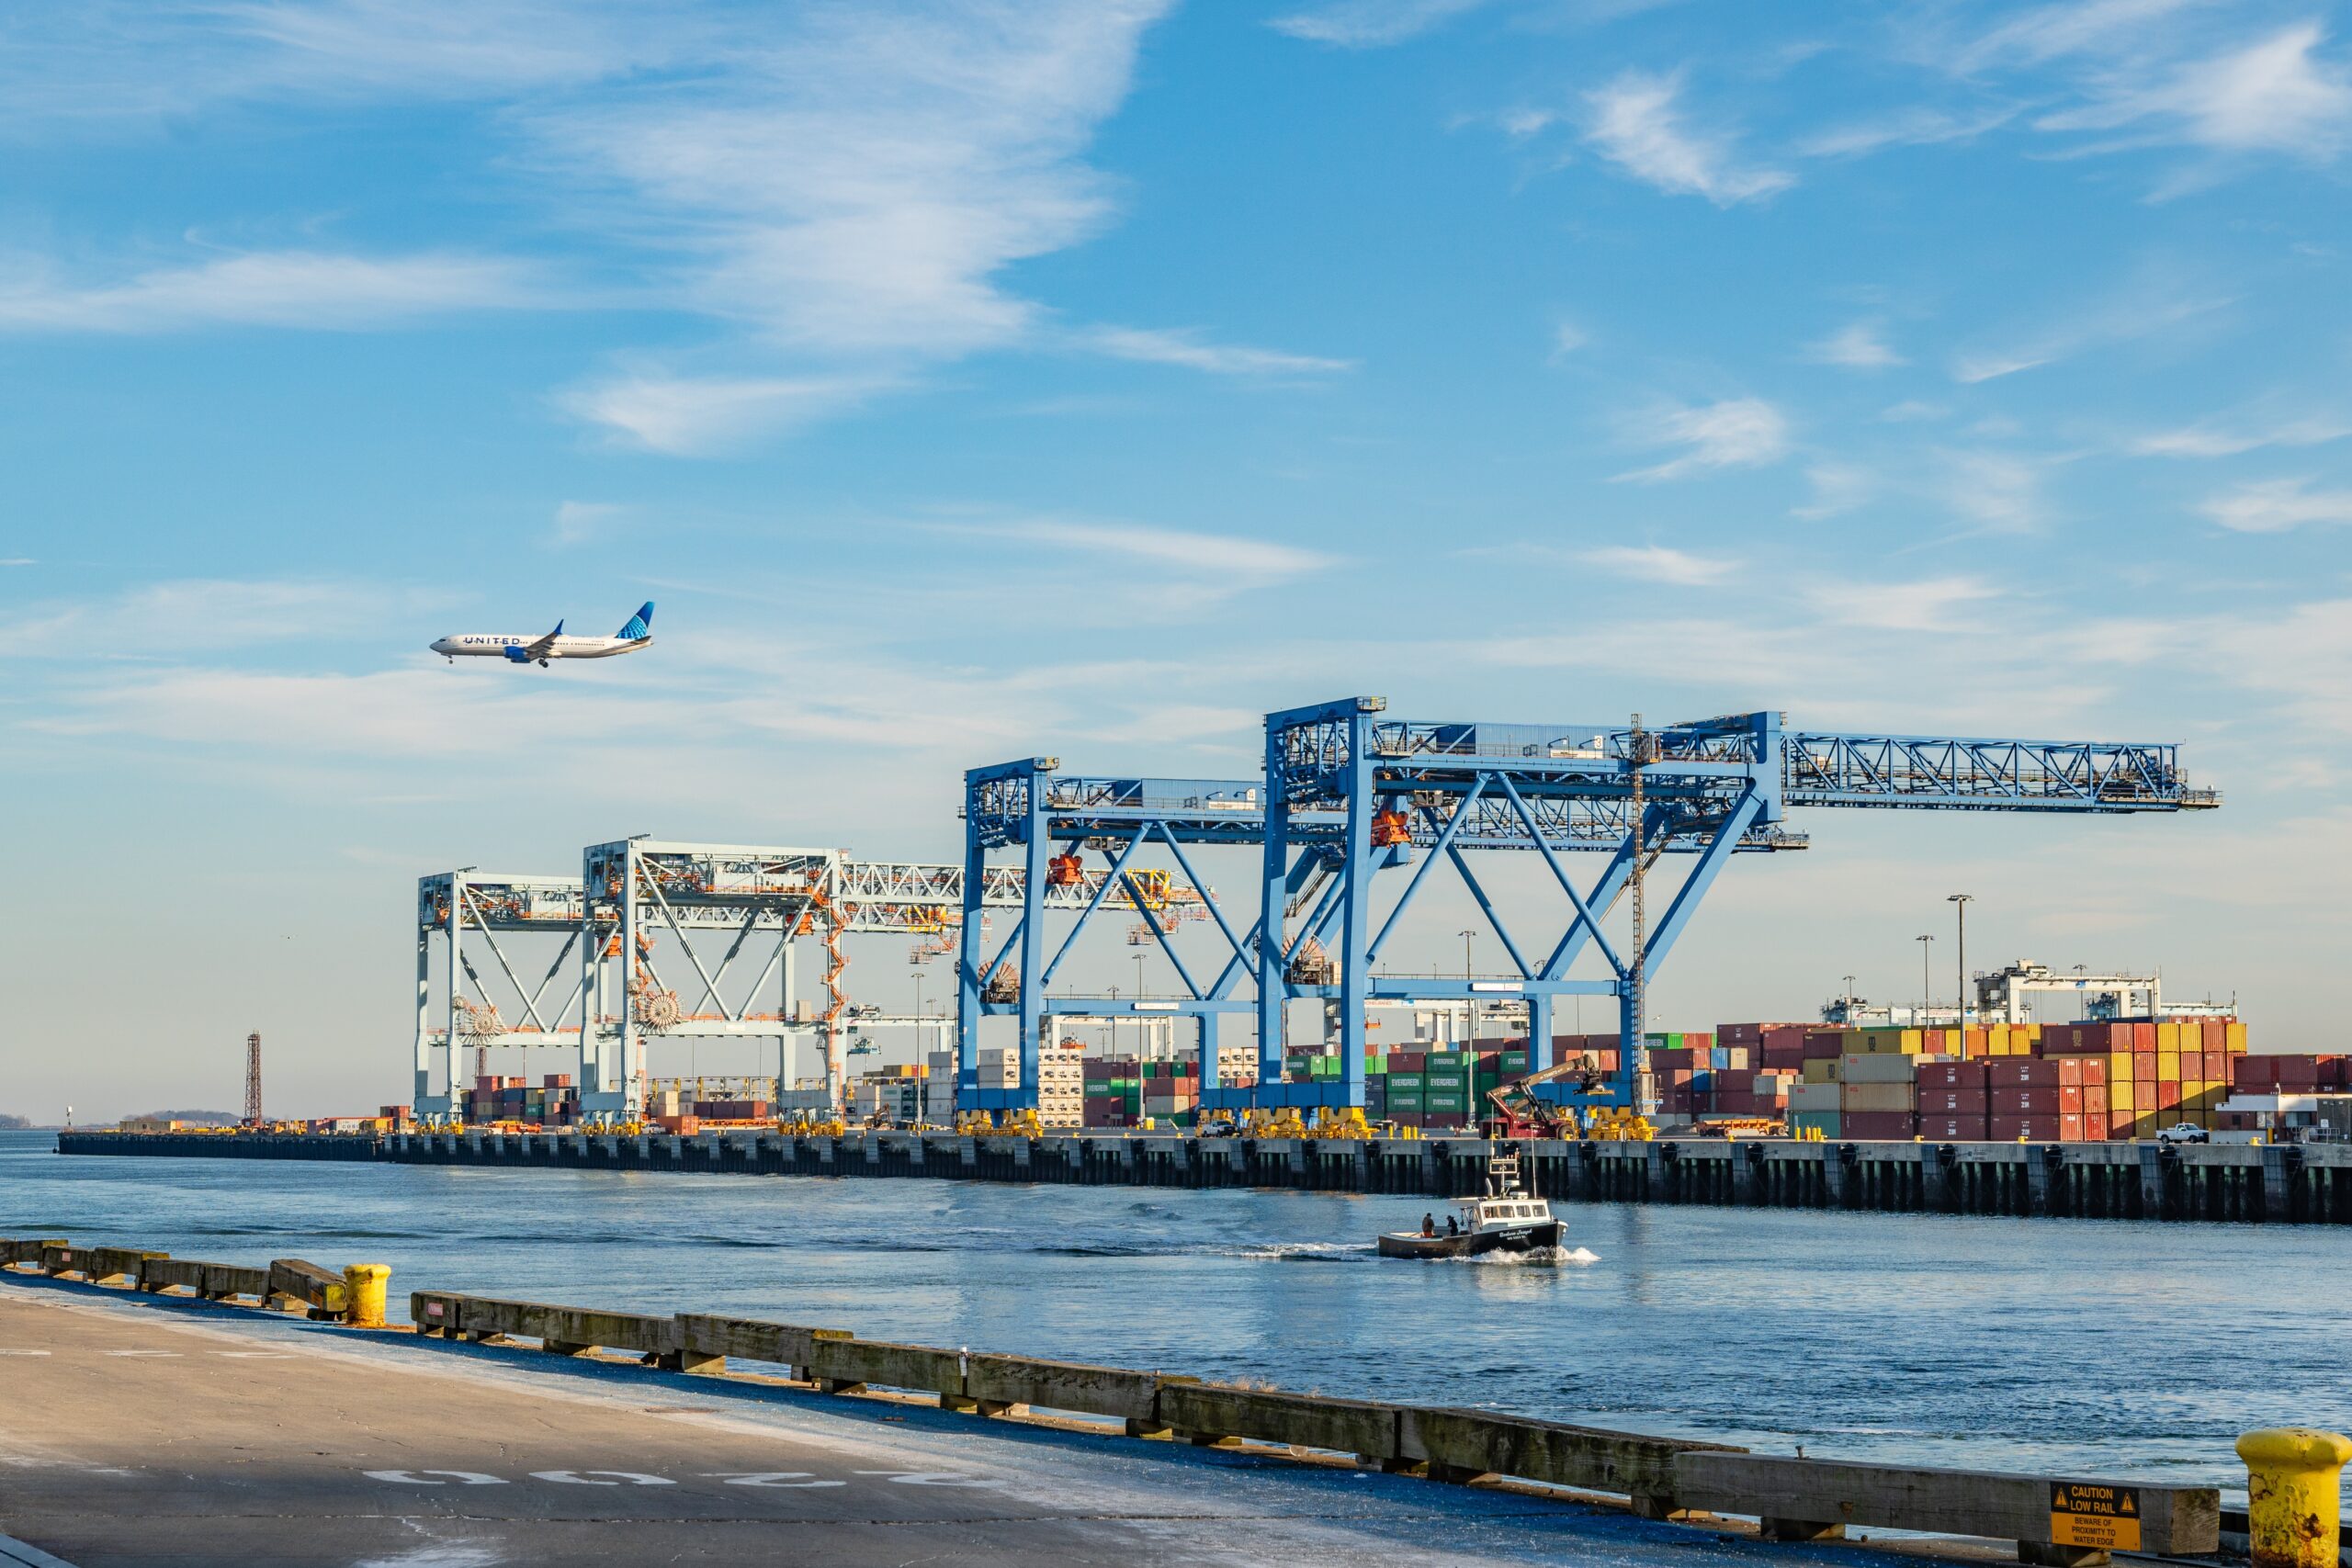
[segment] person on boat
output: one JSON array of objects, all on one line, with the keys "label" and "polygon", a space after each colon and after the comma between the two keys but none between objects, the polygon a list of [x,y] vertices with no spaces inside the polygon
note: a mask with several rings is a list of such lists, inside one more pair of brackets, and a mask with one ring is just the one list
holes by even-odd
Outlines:
[{"label": "person on boat", "polygon": [[1421,1235],[1425,1237],[1433,1237],[1436,1233],[1433,1216],[1430,1213],[1425,1213],[1421,1227]]},{"label": "person on boat", "polygon": [[1459,1235],[1461,1229],[1457,1216],[1449,1214],[1446,1222],[1448,1236],[1454,1236]]}]

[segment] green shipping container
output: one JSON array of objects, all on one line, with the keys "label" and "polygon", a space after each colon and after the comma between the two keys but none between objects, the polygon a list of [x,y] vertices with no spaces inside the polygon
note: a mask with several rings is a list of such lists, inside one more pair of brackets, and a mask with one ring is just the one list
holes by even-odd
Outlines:
[{"label": "green shipping container", "polygon": [[1426,1100],[1419,1090],[1399,1091],[1391,1089],[1385,1100],[1387,1109],[1397,1111],[1418,1111],[1423,1108]]},{"label": "green shipping container", "polygon": [[1401,1088],[1418,1091],[1425,1086],[1425,1076],[1420,1073],[1402,1073],[1393,1072],[1386,1075],[1385,1080],[1392,1092]]}]

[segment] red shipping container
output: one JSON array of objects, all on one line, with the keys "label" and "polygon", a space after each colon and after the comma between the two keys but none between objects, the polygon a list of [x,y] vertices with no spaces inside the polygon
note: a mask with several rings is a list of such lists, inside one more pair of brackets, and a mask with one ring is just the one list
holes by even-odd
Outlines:
[{"label": "red shipping container", "polygon": [[2082,1120],[2082,1137],[2084,1141],[2095,1141],[2103,1142],[2108,1140],[2108,1113],[2103,1111],[2085,1111]]},{"label": "red shipping container", "polygon": [[2008,1142],[2023,1139],[2031,1142],[2060,1142],[2061,1127],[2060,1118],[2054,1114],[2027,1117],[1995,1115],[1988,1120],[1989,1137],[1994,1142]]},{"label": "red shipping container", "polygon": [[2082,1109],[2087,1114],[2096,1114],[2103,1117],[2109,1109],[2109,1089],[2103,1085],[2086,1086],[2082,1091]]},{"label": "red shipping container", "polygon": [[2155,1087],[2155,1109],[2161,1111],[2177,1110],[2181,1102],[2181,1087],[2178,1082],[2159,1082]]},{"label": "red shipping container", "polygon": [[2060,1127],[2060,1140],[2065,1142],[2079,1142],[2084,1140],[2085,1117],[2078,1111],[2062,1112],[2059,1118]]},{"label": "red shipping container", "polygon": [[2154,1052],[2157,1047],[2156,1024],[2153,1021],[2144,1021],[2119,1027],[2127,1027],[2131,1030],[2132,1049],[2135,1052]]},{"label": "red shipping container", "polygon": [[2020,1088],[2056,1088],[2060,1082],[2060,1063],[2053,1060],[2028,1057],[1990,1058],[1985,1065],[1988,1070],[1987,1085],[1996,1089]]},{"label": "red shipping container", "polygon": [[2227,1055],[2226,1021],[2219,1019],[2200,1021],[2201,1047],[2205,1051]]},{"label": "red shipping container", "polygon": [[1939,1061],[1922,1064],[1917,1071],[1916,1080],[1921,1089],[1931,1088],[1966,1089],[1982,1089],[1989,1087],[1988,1061]]},{"label": "red shipping container", "polygon": [[1920,1135],[1930,1140],[1958,1142],[1983,1142],[1988,1138],[1988,1119],[1982,1115],[1970,1116],[1952,1116],[1921,1117],[1919,1123]]},{"label": "red shipping container", "polygon": [[1990,1091],[1984,1089],[1931,1089],[1923,1087],[1917,1092],[1917,1105],[1920,1115],[1969,1116],[1982,1118],[1989,1113]]},{"label": "red shipping container", "polygon": [[2157,1056],[2154,1052],[2134,1052],[2132,1057],[2134,1083],[2154,1084],[2157,1077]]},{"label": "red shipping container", "polygon": [[2128,1139],[2131,1135],[2132,1128],[2138,1113],[2134,1111],[2111,1110],[2108,1114],[2109,1135],[2110,1139]]},{"label": "red shipping container", "polygon": [[2027,1088],[2001,1087],[1990,1090],[1990,1114],[1996,1118],[2030,1116],[2055,1116],[2062,1111],[2060,1097],[2064,1091],[2055,1086]]},{"label": "red shipping container", "polygon": [[2063,1085],[2057,1089],[2058,1108],[2062,1115],[2071,1114],[2077,1116],[2086,1109],[2084,1101],[2084,1091],[2079,1084]]},{"label": "red shipping container", "polygon": [[1862,1141],[1910,1141],[1915,1135],[1917,1122],[1912,1113],[1900,1111],[1845,1111],[1840,1120],[1840,1132],[1843,1138]]},{"label": "red shipping container", "polygon": [[1839,1031],[1815,1031],[1806,1033],[1804,1046],[1804,1055],[1807,1059],[1834,1059],[1845,1054],[1845,1036]]}]

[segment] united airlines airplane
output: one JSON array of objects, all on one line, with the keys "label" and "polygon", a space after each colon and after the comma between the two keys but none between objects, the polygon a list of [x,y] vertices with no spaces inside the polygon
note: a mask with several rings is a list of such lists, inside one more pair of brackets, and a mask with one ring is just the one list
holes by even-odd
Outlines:
[{"label": "united airlines airplane", "polygon": [[458,634],[437,639],[430,645],[432,650],[453,660],[459,657],[498,657],[518,664],[536,661],[543,667],[555,659],[602,659],[632,652],[649,646],[652,639],[650,627],[655,604],[647,601],[615,637],[565,637],[561,621],[551,632],[537,637],[489,634]]}]

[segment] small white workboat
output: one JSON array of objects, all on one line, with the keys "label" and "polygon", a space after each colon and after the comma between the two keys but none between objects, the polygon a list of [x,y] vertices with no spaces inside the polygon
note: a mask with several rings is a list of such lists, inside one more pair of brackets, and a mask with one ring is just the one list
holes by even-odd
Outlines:
[{"label": "small white workboat", "polygon": [[1483,1194],[1455,1201],[1456,1215],[1442,1231],[1429,1223],[1419,1232],[1385,1233],[1378,1236],[1377,1250],[1381,1257],[1427,1259],[1475,1256],[1491,1252],[1529,1252],[1560,1247],[1563,1235],[1563,1224],[1552,1213],[1547,1201],[1521,1189],[1518,1157],[1516,1153],[1491,1156]]}]

